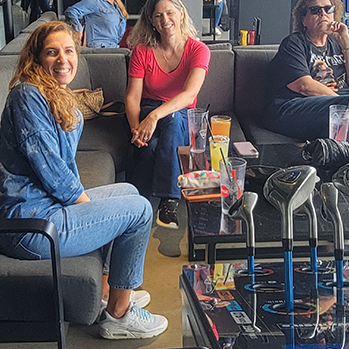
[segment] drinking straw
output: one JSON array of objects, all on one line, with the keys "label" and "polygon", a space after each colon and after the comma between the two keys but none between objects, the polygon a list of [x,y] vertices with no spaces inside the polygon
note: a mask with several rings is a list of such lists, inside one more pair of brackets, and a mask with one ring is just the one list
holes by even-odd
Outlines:
[{"label": "drinking straw", "polygon": [[228,169],[228,168],[223,152],[222,148],[220,148],[220,150],[222,158],[223,163],[228,176],[230,183],[232,180],[229,170]]},{"label": "drinking straw", "polygon": [[[207,115],[209,114],[206,114],[205,116],[209,132],[211,139],[212,137],[213,143],[215,143],[212,131],[208,118],[208,116]],[[210,104],[208,104],[206,110],[207,113],[209,111]]]}]

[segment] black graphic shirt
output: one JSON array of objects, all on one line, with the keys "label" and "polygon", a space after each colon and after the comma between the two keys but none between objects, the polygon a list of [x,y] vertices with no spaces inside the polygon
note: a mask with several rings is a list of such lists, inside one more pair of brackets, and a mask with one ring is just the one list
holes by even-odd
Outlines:
[{"label": "black graphic shirt", "polygon": [[284,39],[280,45],[278,52],[269,65],[269,76],[277,98],[281,98],[290,99],[301,95],[292,91],[285,86],[303,76],[310,75],[312,78],[329,87],[334,87],[338,89],[337,94],[349,94],[349,87],[346,81],[346,75],[345,62],[339,42],[328,37],[326,45],[322,47],[318,47],[308,41],[304,34],[299,33],[293,33]]}]

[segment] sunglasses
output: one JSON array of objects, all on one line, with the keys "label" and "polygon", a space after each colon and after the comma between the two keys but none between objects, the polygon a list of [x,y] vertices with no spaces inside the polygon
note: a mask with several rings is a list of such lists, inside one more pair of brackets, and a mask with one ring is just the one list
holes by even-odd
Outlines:
[{"label": "sunglasses", "polygon": [[323,8],[326,14],[330,14],[334,13],[335,9],[335,5],[331,5],[333,6],[312,6],[307,9],[310,11],[311,15],[318,15],[323,12],[322,11]]}]

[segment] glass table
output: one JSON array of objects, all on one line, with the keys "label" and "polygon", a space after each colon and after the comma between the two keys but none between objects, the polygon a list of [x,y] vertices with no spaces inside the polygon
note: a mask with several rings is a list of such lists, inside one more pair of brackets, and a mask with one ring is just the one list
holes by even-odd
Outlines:
[{"label": "glass table", "polygon": [[[244,259],[246,255],[246,237],[244,224],[237,225],[239,229],[235,228],[236,223],[229,217],[221,215],[220,201],[208,202],[186,202],[188,215],[188,261],[205,261],[211,265],[217,260],[237,260]],[[255,145],[259,153],[259,158],[253,158],[247,159],[247,172],[244,190],[258,193],[258,200],[254,212],[256,244],[256,258],[283,258],[283,252],[281,241],[281,217],[279,213],[264,197],[262,192],[265,178],[259,179],[248,175],[250,167],[261,165],[274,166],[282,168],[295,165],[302,165],[307,163],[302,156],[302,150],[303,144],[275,144]],[[314,197],[314,203],[317,212],[319,244],[318,252],[319,256],[333,256],[333,229],[332,222],[326,219],[322,212],[322,201],[319,191],[315,190]],[[294,214],[294,257],[301,257],[309,256],[309,223],[307,217],[302,214]],[[186,173],[195,170],[195,164],[191,158],[189,147],[178,147],[178,156],[182,173]],[[349,198],[339,193],[339,209],[342,215],[346,241],[349,235]],[[209,154],[206,152],[206,160],[201,162],[209,166]],[[217,248],[217,244],[230,244],[225,248]],[[236,155],[230,148],[230,155]],[[326,179],[326,174],[321,174],[322,178]],[[205,248],[197,247],[204,244]]]},{"label": "glass table", "polygon": [[[284,268],[283,263],[265,263],[256,266],[256,274],[248,275],[244,264],[217,263],[213,265],[207,264],[184,265],[180,277],[180,288],[182,299],[182,334],[184,347],[188,346],[201,345],[212,349],[255,348],[277,349],[288,348],[347,348],[349,344],[348,329],[349,314],[348,309],[349,287],[339,288],[334,287],[334,273],[333,262],[324,260],[317,273],[309,272],[309,264],[305,262],[297,262],[293,263],[294,271],[294,311],[291,315],[285,312]],[[343,270],[343,279],[347,284],[349,273],[348,264],[346,263]]]}]

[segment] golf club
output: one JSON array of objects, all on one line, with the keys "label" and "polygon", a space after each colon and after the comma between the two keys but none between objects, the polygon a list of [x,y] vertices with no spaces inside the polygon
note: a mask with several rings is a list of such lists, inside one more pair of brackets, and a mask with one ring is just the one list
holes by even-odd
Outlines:
[{"label": "golf club", "polygon": [[282,222],[282,241],[284,252],[285,274],[286,311],[289,313],[294,311],[293,288],[293,270],[292,261],[293,239],[293,211],[300,207],[309,197],[315,188],[316,178],[316,169],[310,166],[295,166],[277,171],[266,180],[263,191],[265,198],[275,207],[280,211]]},{"label": "golf club", "polygon": [[255,244],[255,232],[253,214],[253,210],[256,204],[258,198],[258,194],[252,192],[244,192],[240,199],[236,201],[230,209],[229,214],[235,219],[243,219],[246,225],[247,229],[246,243],[248,258],[248,273],[253,275],[254,271],[254,266]]},{"label": "golf club", "polygon": [[349,196],[349,163],[340,168],[332,177],[332,181],[337,189],[341,191],[345,195]]},{"label": "golf club", "polygon": [[309,239],[309,243],[311,254],[311,271],[316,273],[317,269],[317,256],[318,234],[317,219],[315,207],[313,201],[313,193],[311,193],[307,200],[305,202],[300,208],[300,212],[304,212],[307,215],[309,223],[310,231]]},{"label": "golf club", "polygon": [[343,283],[343,269],[344,247],[344,236],[343,225],[341,215],[338,208],[338,191],[333,183],[323,183],[321,186],[321,194],[325,204],[325,206],[334,226],[334,250],[336,269],[336,277],[337,287],[342,288],[344,284]]}]

